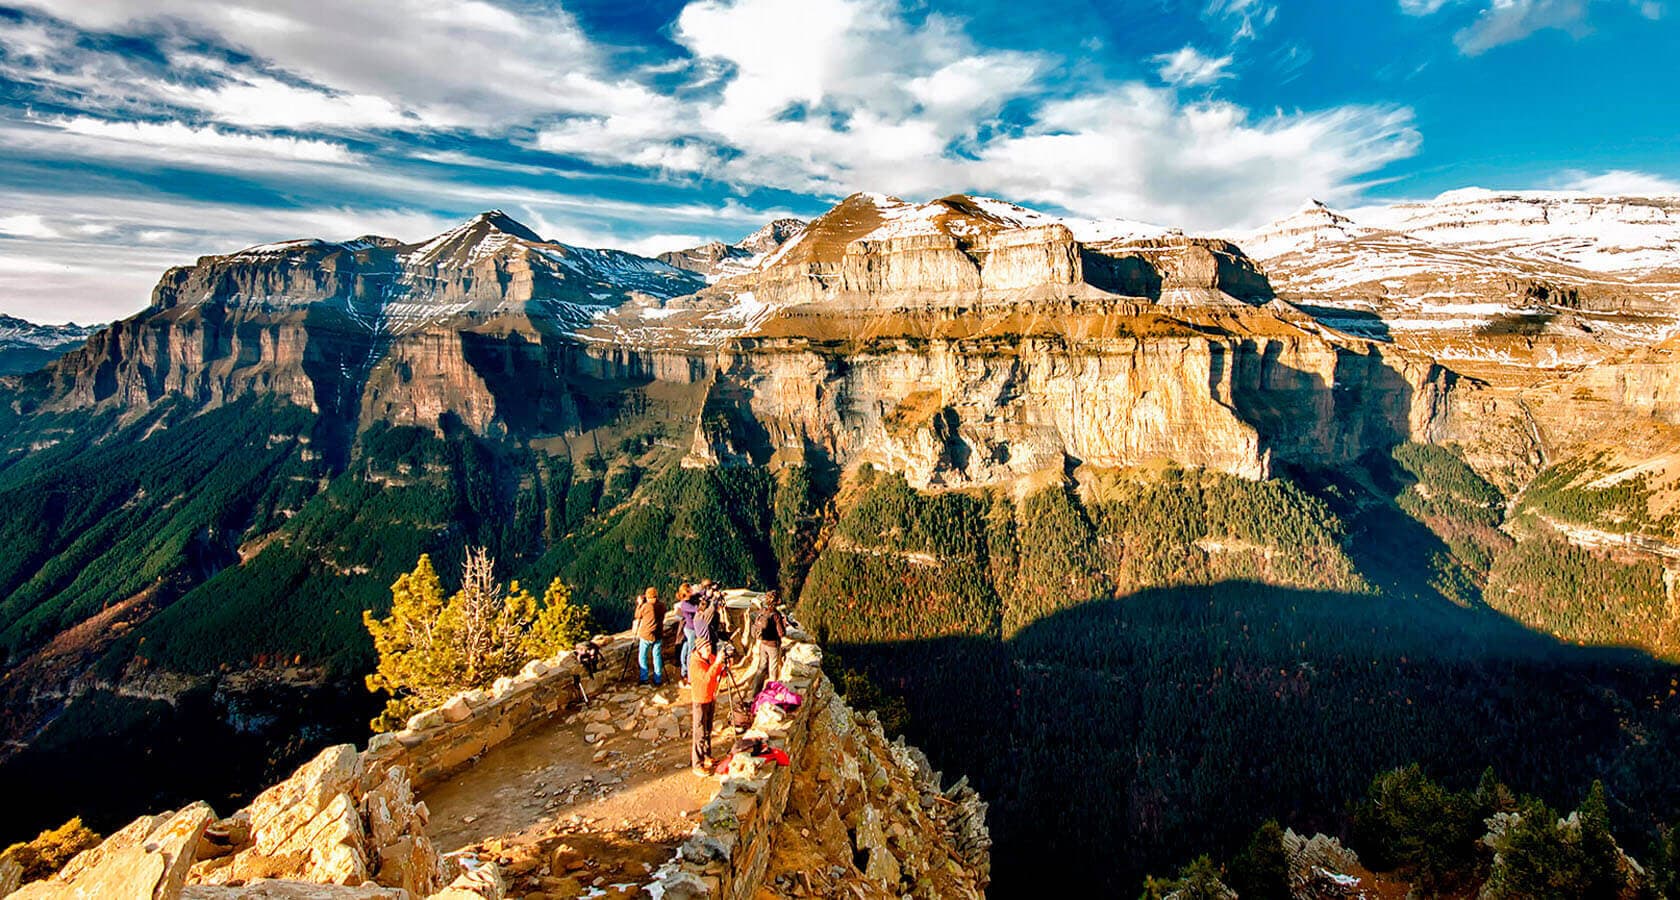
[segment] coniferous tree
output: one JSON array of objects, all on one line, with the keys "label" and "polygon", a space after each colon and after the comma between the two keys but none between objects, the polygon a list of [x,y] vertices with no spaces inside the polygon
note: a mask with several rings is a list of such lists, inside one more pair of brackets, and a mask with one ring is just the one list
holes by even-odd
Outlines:
[{"label": "coniferous tree", "polygon": [[1228,869],[1229,886],[1244,900],[1291,900],[1288,859],[1283,847],[1283,829],[1276,820],[1268,820],[1262,824],[1242,850],[1232,859]]},{"label": "coniferous tree", "polygon": [[459,690],[488,687],[496,678],[513,675],[530,659],[569,647],[586,633],[586,612],[571,602],[570,590],[556,578],[540,602],[515,580],[504,590],[494,577],[494,562],[483,548],[473,548],[464,562],[461,589],[444,601],[442,585],[427,555],[421,557],[414,571],[399,577],[392,587],[392,610],[383,620],[365,611],[363,618],[379,656],[376,670],[365,679],[370,691],[390,694],[385,710],[371,724],[376,731],[396,729],[412,714],[440,703]]}]

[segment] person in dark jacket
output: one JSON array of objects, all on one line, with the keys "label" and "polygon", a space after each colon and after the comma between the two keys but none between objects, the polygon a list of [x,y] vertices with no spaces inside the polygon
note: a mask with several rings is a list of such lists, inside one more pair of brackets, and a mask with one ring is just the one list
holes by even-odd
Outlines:
[{"label": "person in dark jacket", "polygon": [[788,622],[779,605],[779,592],[772,590],[765,594],[762,607],[751,617],[747,638],[756,641],[755,656],[757,670],[752,687],[752,696],[756,696],[768,680],[778,679],[782,656],[782,641],[788,630]]},{"label": "person in dark jacket", "polygon": [[637,602],[635,610],[635,628],[638,642],[639,684],[647,684],[650,679],[655,686],[662,686],[663,674],[662,647],[662,633],[665,610],[655,588],[649,587]]},{"label": "person in dark jacket", "polygon": [[708,580],[702,582],[698,591],[697,606],[695,617],[696,644],[714,648],[728,642],[730,637],[722,595]]}]

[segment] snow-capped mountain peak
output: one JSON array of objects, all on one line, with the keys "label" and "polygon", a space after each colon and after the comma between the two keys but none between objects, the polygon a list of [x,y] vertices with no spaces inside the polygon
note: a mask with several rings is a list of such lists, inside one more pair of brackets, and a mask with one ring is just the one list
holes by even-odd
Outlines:
[{"label": "snow-capped mountain peak", "polygon": [[711,282],[752,272],[791,241],[797,240],[806,228],[806,221],[794,218],[778,218],[757,229],[736,243],[730,244],[714,241],[687,249],[662,253],[657,258],[660,262],[701,276]]},{"label": "snow-capped mountain peak", "polygon": [[40,325],[0,312],[0,374],[16,374],[34,370],[60,355],[81,345],[99,328],[79,326],[73,322],[62,325]]}]

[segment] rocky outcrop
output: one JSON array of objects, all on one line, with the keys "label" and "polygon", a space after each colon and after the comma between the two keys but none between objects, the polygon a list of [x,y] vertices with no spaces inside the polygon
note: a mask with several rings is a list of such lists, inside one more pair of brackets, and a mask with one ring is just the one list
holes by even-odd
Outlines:
[{"label": "rocky outcrop", "polygon": [[77,855],[53,877],[26,885],[9,896],[23,900],[38,898],[117,897],[156,900],[172,900],[180,895],[196,856],[203,832],[215,815],[206,804],[195,804],[179,811],[140,818],[114,834],[98,846]]},{"label": "rocky outcrop", "polygon": [[821,650],[796,636],[781,676],[805,700],[792,715],[762,707],[745,736],[763,738],[789,755],[789,767],[762,758],[735,756],[715,797],[701,811],[700,822],[675,859],[658,874],[659,895],[673,900],[762,897],[981,898],[989,881],[989,836],[985,824],[986,806],[962,779],[946,788],[920,752],[900,741],[887,742],[875,717],[853,713],[821,671]]},{"label": "rocky outcrop", "polygon": [[350,745],[329,746],[287,779],[260,793],[248,806],[221,820],[203,803],[174,814],[145,816],[75,858],[51,879],[26,885],[22,897],[260,898],[448,898],[452,900],[499,900],[504,889],[494,865],[474,858],[442,856],[425,832],[431,814],[416,792],[470,764],[490,748],[576,705],[584,691],[596,691],[633,673],[635,638],[628,634],[597,638],[604,662],[594,675],[581,670],[570,651],[528,664],[517,677],[500,680],[492,690],[463,692],[440,708],[417,714],[403,731],[376,736],[360,754]]},{"label": "rocky outcrop", "polygon": [[772,221],[736,243],[729,244],[716,240],[693,248],[659,254],[656,258],[667,265],[697,274],[710,281],[752,272],[760,263],[802,232],[807,224],[801,219],[783,218]]},{"label": "rocky outcrop", "polygon": [[[584,671],[570,651],[529,663],[517,677],[501,679],[489,691],[468,691],[413,717],[402,731],[376,736],[360,754],[350,745],[329,746],[288,778],[262,792],[243,809],[220,820],[206,804],[140,819],[75,857],[53,878],[25,885],[16,898],[131,897],[155,900],[418,898],[437,900],[501,900],[507,888],[495,863],[470,852],[442,855],[426,832],[431,812],[416,793],[471,765],[491,748],[577,707],[585,691],[593,693],[634,676],[636,639],[628,633],[594,638],[603,659],[595,673]],[[781,679],[805,698],[792,713],[763,706],[746,733],[788,753],[790,765],[737,754],[678,856],[649,877],[658,897],[839,896],[864,897],[981,897],[990,875],[986,805],[962,778],[948,787],[921,752],[901,741],[888,742],[876,718],[851,711],[821,671],[822,651],[797,632],[788,644]],[[814,858],[822,860],[821,872],[805,865]],[[665,629],[675,638],[674,616]]]}]

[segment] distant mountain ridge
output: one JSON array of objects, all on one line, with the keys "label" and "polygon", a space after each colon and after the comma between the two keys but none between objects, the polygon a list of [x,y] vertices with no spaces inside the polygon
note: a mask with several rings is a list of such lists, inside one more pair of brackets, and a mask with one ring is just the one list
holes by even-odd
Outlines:
[{"label": "distant mountain ridge", "polygon": [[23,319],[0,313],[0,375],[19,374],[36,370],[69,351],[82,345],[101,326],[82,326],[72,323],[61,325],[39,325]]},{"label": "distant mountain ridge", "polygon": [[803,231],[807,223],[797,218],[779,218],[768,223],[734,244],[714,241],[688,249],[661,253],[656,258],[665,264],[701,275],[709,282],[753,271],[766,259]]}]

